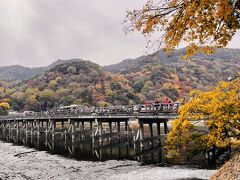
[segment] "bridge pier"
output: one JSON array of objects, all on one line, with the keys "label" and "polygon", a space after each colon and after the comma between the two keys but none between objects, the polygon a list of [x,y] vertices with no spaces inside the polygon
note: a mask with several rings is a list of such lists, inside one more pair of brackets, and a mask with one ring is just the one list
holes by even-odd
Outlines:
[{"label": "bridge pier", "polygon": [[90,131],[94,130],[93,129],[93,121],[91,119],[90,124]]},{"label": "bridge pier", "polygon": [[64,130],[65,126],[64,125],[64,121],[61,121],[61,127],[62,135],[64,135]]},{"label": "bridge pier", "polygon": [[99,136],[99,143],[102,144],[103,140],[102,136],[103,132],[102,122],[98,120]]},{"label": "bridge pier", "polygon": [[73,119],[71,122],[71,127],[72,133],[71,131],[72,135],[72,144],[76,143],[75,142],[75,131],[76,129],[75,122]]},{"label": "bridge pier", "polygon": [[[84,132],[85,130],[85,122],[83,120],[81,123],[81,126],[82,124],[80,132]],[[81,139],[84,140],[85,138],[85,134],[83,133],[81,133]]]},{"label": "bridge pier", "polygon": [[150,123],[149,124],[150,138],[150,145],[153,146],[153,138],[152,140],[153,136],[153,125],[154,124]]},{"label": "bridge pier", "polygon": [[164,133],[167,134],[168,133],[168,129],[167,122],[166,120],[164,123]]},{"label": "bridge pier", "polygon": [[26,125],[25,134],[26,132],[25,137],[26,139],[25,140],[26,146],[28,144],[28,140],[29,126],[29,122],[26,122]]},{"label": "bridge pier", "polygon": [[9,122],[9,141],[11,138],[11,128],[12,124],[13,123]]},{"label": "bridge pier", "polygon": [[54,144],[55,140],[55,134],[56,124],[55,120],[51,120],[51,125],[50,130],[51,128],[52,142],[52,149],[54,149],[55,143]]},{"label": "bridge pier", "polygon": [[16,130],[17,142],[19,141],[19,121],[17,121],[16,128]]},{"label": "bridge pier", "polygon": [[[161,134],[160,123],[157,123],[157,135],[160,136]],[[159,140],[159,145],[161,145],[161,137]]]},{"label": "bridge pier", "polygon": [[[121,129],[120,130],[121,126],[120,128],[120,122],[117,122],[117,132],[120,133]],[[121,137],[119,133],[118,138],[119,143],[120,141],[120,139]]]},{"label": "bridge pier", "polygon": [[46,132],[48,132],[49,128],[49,124],[50,120],[49,118],[46,122]]},{"label": "bridge pier", "polygon": [[144,148],[144,141],[143,143],[144,137],[144,124],[142,123],[140,123],[139,131],[140,135],[140,148]]},{"label": "bridge pier", "polygon": [[35,135],[36,132],[34,128],[33,122],[27,122],[28,135],[31,135],[29,136]]},{"label": "bridge pier", "polygon": [[[135,143],[139,142],[140,144],[140,148],[142,148],[143,149],[145,145],[144,140],[145,142],[148,140],[150,144],[151,147],[154,146],[154,141],[157,140],[158,140],[158,145],[161,146],[161,140],[162,136],[167,134],[168,132],[168,128],[167,124],[168,120],[167,118],[163,118],[147,116],[146,117],[142,117],[138,119],[138,124],[139,126],[137,135],[134,141]],[[146,133],[148,132],[144,133],[144,124],[147,124],[149,128],[149,137],[144,138],[144,134],[148,134]],[[154,125],[158,126],[156,128],[157,133],[155,136],[153,130],[153,125]],[[163,124],[163,127],[164,133],[161,133],[161,124]]]},{"label": "bridge pier", "polygon": [[40,134],[40,122],[38,120],[37,125],[37,136],[41,135]]},{"label": "bridge pier", "polygon": [[[109,125],[109,133],[112,134],[112,122],[110,120]],[[109,137],[109,141],[111,142],[112,141],[112,137],[110,135]]]},{"label": "bridge pier", "polygon": [[31,144],[33,144],[33,141],[35,133],[34,129],[34,125],[33,122],[34,124],[33,120],[31,123],[30,121],[30,134],[31,140]]},{"label": "bridge pier", "polygon": [[82,123],[82,131],[86,130],[85,129],[85,126],[84,121],[80,122]]},{"label": "bridge pier", "polygon": [[1,125],[2,130],[4,139],[6,136],[6,131],[5,133],[6,129],[5,124],[6,126],[5,122],[2,122]]},{"label": "bridge pier", "polygon": [[125,122],[125,131],[129,133],[126,134],[126,140],[128,140],[130,136],[129,137],[130,132],[131,134],[128,122],[130,120],[126,121]]},{"label": "bridge pier", "polygon": [[[24,134],[25,131],[25,144],[28,144],[29,136],[30,135],[39,141],[41,132],[45,132],[46,143],[48,143],[48,135],[54,150],[55,135],[61,133],[66,142],[69,134],[73,145],[78,138],[84,141],[88,135],[91,137],[94,146],[96,140],[98,140],[99,144],[103,144],[117,140],[115,141],[121,142],[122,137],[129,139],[131,134],[131,130],[129,126],[129,119],[136,119],[137,117],[139,127],[137,137],[134,141],[135,145],[139,145],[143,149],[146,144],[146,141],[150,141],[151,147],[157,140],[161,145],[161,136],[168,133],[168,128],[167,124],[168,120],[168,116],[151,116],[147,115],[143,116],[113,115],[104,116],[96,115],[91,115],[87,116],[68,116],[58,117],[60,116],[52,117],[38,117],[34,116],[24,117],[18,117],[14,118],[9,116],[7,120],[1,120],[0,116],[0,127],[3,131],[3,135],[6,132],[5,138],[8,134],[9,139],[17,134],[17,137],[21,136],[21,132]],[[144,130],[144,124],[148,125],[148,129]],[[161,124],[163,124],[162,130],[161,128]],[[156,126],[157,130],[154,130]],[[51,135],[50,137],[49,132]]]}]

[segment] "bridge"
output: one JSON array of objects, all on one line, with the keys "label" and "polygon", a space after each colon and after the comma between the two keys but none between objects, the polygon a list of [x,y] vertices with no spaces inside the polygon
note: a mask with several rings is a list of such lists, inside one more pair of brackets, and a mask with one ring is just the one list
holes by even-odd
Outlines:
[{"label": "bridge", "polygon": [[[155,140],[159,140],[168,133],[168,121],[177,118],[177,113],[162,113],[155,115],[141,113],[143,114],[109,114],[105,115],[91,114],[87,115],[71,114],[49,115],[44,114],[40,114],[24,116],[0,116],[0,128],[5,136],[14,136],[18,137],[20,133],[24,133],[27,137],[29,134],[39,136],[41,132],[46,134],[47,138],[49,133],[54,140],[56,134],[60,133],[63,135],[70,135],[74,143],[75,136],[78,135],[84,136],[89,135],[91,138],[93,143],[97,140],[100,144],[106,139],[110,139],[110,140],[114,137],[118,137],[120,141],[120,136],[126,136],[126,138],[130,138],[132,142],[136,143],[140,143],[140,147],[143,148],[144,146],[144,141],[148,140],[152,141]],[[129,124],[134,120],[137,124],[137,132],[135,136],[133,136],[133,132]],[[144,133],[144,129],[146,129],[146,125],[149,127],[148,131]],[[153,133],[153,128],[156,128],[157,135]],[[149,133],[147,138],[145,137],[146,133]],[[157,126],[152,126],[155,124]]]}]

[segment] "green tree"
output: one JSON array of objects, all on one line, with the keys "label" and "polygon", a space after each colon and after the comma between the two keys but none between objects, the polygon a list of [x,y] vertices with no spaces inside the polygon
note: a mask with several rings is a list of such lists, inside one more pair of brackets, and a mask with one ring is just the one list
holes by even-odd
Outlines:
[{"label": "green tree", "polygon": [[77,71],[76,67],[72,66],[69,66],[67,69],[68,73],[75,74],[77,73]]},{"label": "green tree", "polygon": [[140,92],[142,88],[144,85],[144,84],[143,80],[139,80],[135,81],[133,85],[133,89],[137,92]]},{"label": "green tree", "polygon": [[49,109],[53,107],[55,102],[55,94],[52,90],[48,89],[44,89],[39,95],[39,102],[41,102],[41,109],[44,110]]},{"label": "green tree", "polygon": [[147,93],[152,89],[153,89],[154,86],[152,81],[146,81],[144,84],[144,85],[141,90],[142,93]]}]

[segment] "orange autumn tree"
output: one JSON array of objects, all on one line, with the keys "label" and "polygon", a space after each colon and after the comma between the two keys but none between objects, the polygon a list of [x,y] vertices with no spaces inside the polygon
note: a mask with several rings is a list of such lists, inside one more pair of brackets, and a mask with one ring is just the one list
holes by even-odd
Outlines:
[{"label": "orange autumn tree", "polygon": [[7,114],[7,110],[11,109],[10,108],[10,105],[6,102],[1,102],[0,105],[0,115],[6,115]]},{"label": "orange autumn tree", "polygon": [[[183,105],[179,110],[179,118],[174,121],[172,125],[172,129],[167,138],[168,148],[177,150],[183,147],[192,147],[200,149],[205,149],[209,147],[227,147],[232,145],[240,140],[240,77],[230,82],[220,82],[215,89],[205,92],[197,90],[190,92],[190,100]],[[204,129],[200,128],[199,123],[203,123],[206,125]]]},{"label": "orange autumn tree", "polygon": [[161,34],[157,40],[152,42],[158,45],[158,49],[162,44],[165,48],[166,52],[170,52],[182,42],[186,45],[186,53],[183,57],[183,59],[187,59],[199,51],[209,54],[213,53],[213,47],[226,47],[227,44],[240,28],[240,0],[149,0],[143,7],[142,9],[129,11],[125,19],[125,27],[127,32],[136,30],[147,36],[158,33]]}]

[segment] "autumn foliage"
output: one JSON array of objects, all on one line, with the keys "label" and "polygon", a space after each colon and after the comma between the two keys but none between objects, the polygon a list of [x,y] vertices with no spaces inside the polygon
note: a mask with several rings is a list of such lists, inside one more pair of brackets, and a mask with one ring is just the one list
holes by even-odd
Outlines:
[{"label": "autumn foliage", "polygon": [[140,99],[133,93],[133,89],[129,86],[128,81],[123,75],[115,75],[105,71],[98,65],[87,61],[83,61],[69,62],[52,67],[51,69],[35,77],[17,84],[13,84],[0,81],[0,102],[9,102],[12,110],[20,111],[29,110],[39,112],[63,105],[79,104],[89,106],[98,106],[126,104],[134,103],[136,104]]},{"label": "autumn foliage", "polygon": [[7,114],[7,110],[11,109],[10,108],[10,107],[9,103],[5,102],[0,102],[0,115],[6,115]]},{"label": "autumn foliage", "polygon": [[240,28],[240,0],[157,0],[159,1],[150,0],[139,10],[133,10],[128,13],[125,22],[127,31],[131,31],[136,30],[141,32],[145,35],[151,35],[157,32],[162,35],[153,43],[159,46],[163,45],[168,53],[180,45],[181,42],[188,46],[186,47],[187,51],[183,58],[186,59],[193,55],[199,50],[208,54],[214,53],[212,47],[226,47],[227,44]]},{"label": "autumn foliage", "polygon": [[[173,122],[172,129],[167,138],[167,142],[169,149],[173,149],[177,150],[186,147],[192,147],[200,149],[205,149],[209,147],[227,147],[239,142],[240,138],[240,77],[230,82],[220,82],[215,89],[205,92],[197,90],[190,92],[190,100],[183,105],[179,110],[179,118]],[[205,128],[201,128],[204,124]]]}]

